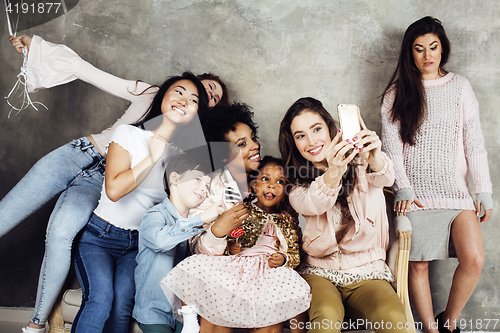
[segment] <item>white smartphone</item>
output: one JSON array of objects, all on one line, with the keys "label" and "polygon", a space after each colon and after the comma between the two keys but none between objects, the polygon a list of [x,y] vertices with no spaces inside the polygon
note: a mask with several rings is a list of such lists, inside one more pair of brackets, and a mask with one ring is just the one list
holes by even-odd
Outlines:
[{"label": "white smartphone", "polygon": [[355,135],[361,131],[360,114],[359,107],[355,105],[351,104],[338,104],[338,116],[341,128],[343,132],[342,135],[343,140],[349,139],[350,141]]}]

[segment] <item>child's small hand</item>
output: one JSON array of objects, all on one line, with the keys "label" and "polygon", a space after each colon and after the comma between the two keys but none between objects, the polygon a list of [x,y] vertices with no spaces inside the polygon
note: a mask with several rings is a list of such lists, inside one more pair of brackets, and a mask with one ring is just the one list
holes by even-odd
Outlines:
[{"label": "child's small hand", "polygon": [[269,266],[272,268],[274,268],[279,267],[283,265],[285,261],[285,258],[282,253],[276,252],[269,257],[268,262]]},{"label": "child's small hand", "polygon": [[233,240],[231,240],[227,242],[228,250],[230,255],[235,255],[240,253],[241,251],[241,244]]},{"label": "child's small hand", "polygon": [[239,204],[225,212],[220,216],[212,226],[211,230],[214,236],[218,238],[221,238],[227,235],[233,230],[239,227],[242,222],[248,217],[248,209],[243,204]]},{"label": "child's small hand", "polygon": [[203,223],[209,223],[215,220],[221,214],[225,211],[224,205],[222,200],[213,204],[203,211],[204,212],[200,214],[200,217]]}]

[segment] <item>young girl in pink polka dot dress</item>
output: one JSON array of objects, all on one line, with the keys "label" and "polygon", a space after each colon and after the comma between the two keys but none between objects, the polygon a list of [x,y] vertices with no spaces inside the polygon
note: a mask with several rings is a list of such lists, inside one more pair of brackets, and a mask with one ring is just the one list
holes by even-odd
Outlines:
[{"label": "young girl in pink polka dot dress", "polygon": [[286,178],[283,171],[281,160],[266,156],[261,162],[258,175],[252,183],[252,188],[256,195],[256,201],[246,204],[250,215],[241,225],[245,232],[238,240],[228,236],[229,243],[236,241],[236,246],[231,246],[232,253],[241,250],[238,254],[227,256],[211,256],[203,254],[194,255],[186,259],[176,266],[160,283],[172,305],[174,294],[187,305],[198,305],[196,310],[200,316],[202,331],[204,319],[213,325],[225,327],[280,329],[283,322],[304,312],[309,308],[311,296],[309,286],[293,269],[300,263],[298,226],[286,209]]}]

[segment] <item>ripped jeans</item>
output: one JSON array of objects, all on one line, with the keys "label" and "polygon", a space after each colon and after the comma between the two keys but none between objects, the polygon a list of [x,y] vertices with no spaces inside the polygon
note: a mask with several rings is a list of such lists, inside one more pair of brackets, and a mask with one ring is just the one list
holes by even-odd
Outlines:
[{"label": "ripped jeans", "polygon": [[35,306],[31,321],[41,325],[45,323],[52,308],[63,286],[70,267],[71,259],[71,249],[74,238],[88,221],[99,200],[104,178],[105,159],[87,138],[83,137],[72,141],[41,158],[4,198],[0,202],[0,237],[4,235],[14,227],[57,195],[61,194],[50,217],[47,228],[45,244],[45,252],[40,273]]}]

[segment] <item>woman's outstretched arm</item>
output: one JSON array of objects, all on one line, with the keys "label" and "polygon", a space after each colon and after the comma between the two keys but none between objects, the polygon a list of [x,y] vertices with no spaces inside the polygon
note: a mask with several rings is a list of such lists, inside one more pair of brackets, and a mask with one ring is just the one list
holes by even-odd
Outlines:
[{"label": "woman's outstretched arm", "polygon": [[116,201],[133,191],[141,184],[151,171],[156,163],[160,160],[164,153],[167,143],[165,140],[158,135],[154,135],[149,138],[149,155],[136,165],[131,168],[131,156],[129,152],[119,144],[115,142],[111,142],[109,146],[105,174],[105,184],[106,194],[111,201]]}]

